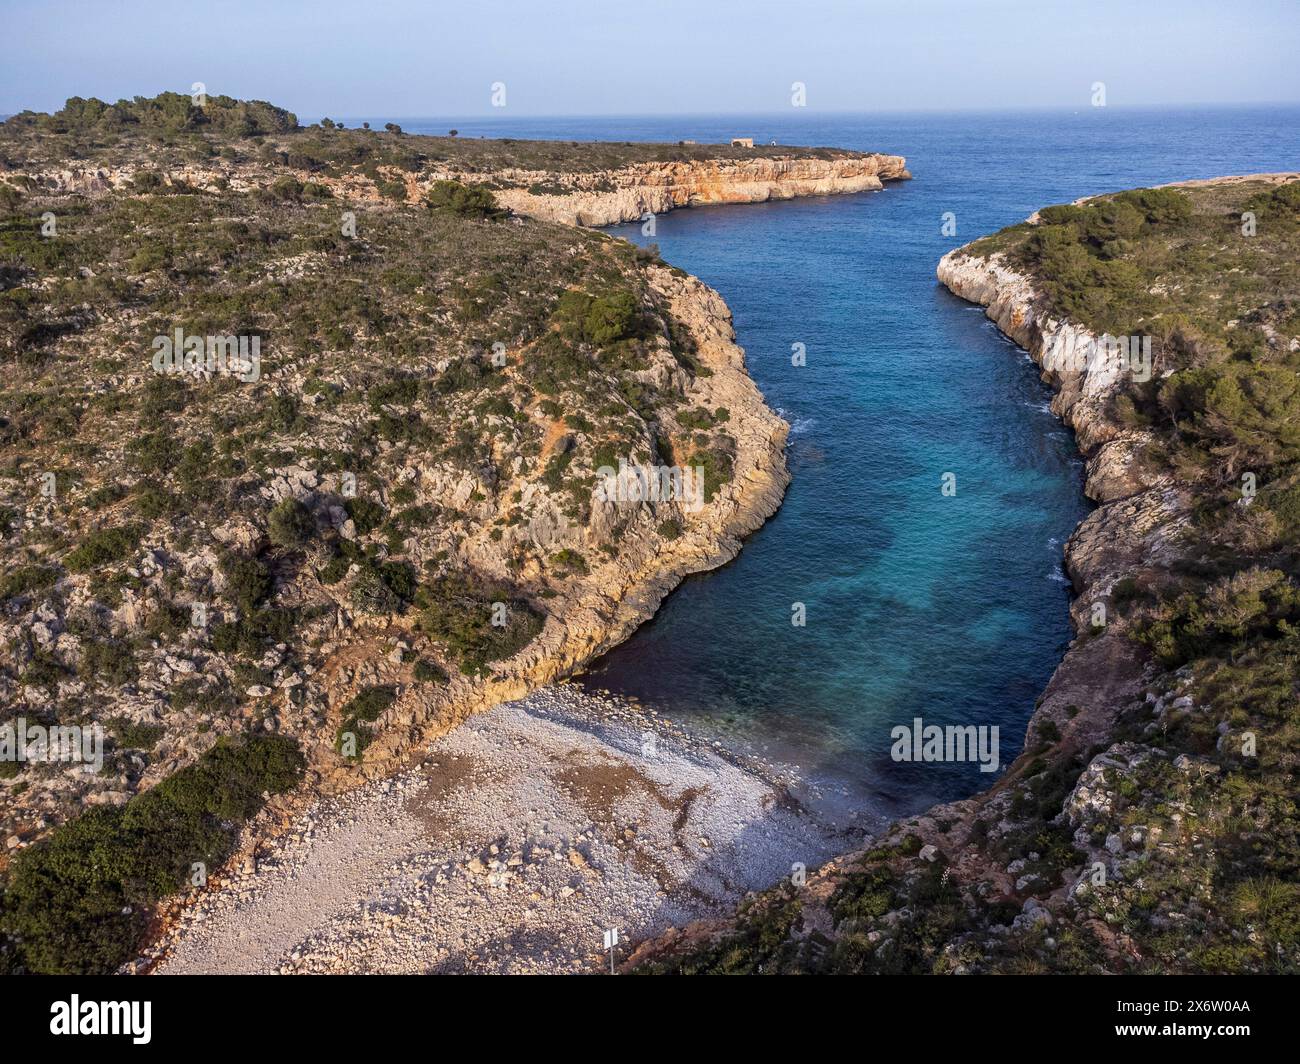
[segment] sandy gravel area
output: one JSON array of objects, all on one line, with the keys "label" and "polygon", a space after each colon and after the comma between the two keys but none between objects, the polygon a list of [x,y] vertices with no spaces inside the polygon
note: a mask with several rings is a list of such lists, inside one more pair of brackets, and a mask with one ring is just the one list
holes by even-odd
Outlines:
[{"label": "sandy gravel area", "polygon": [[228,882],[199,896],[164,943],[158,973],[319,972],[582,972],[608,968],[602,933],[616,927],[625,948],[665,927],[728,910],[746,891],[769,886],[801,863],[810,868],[863,840],[865,827],[826,824],[790,794],[801,782],[768,766],[740,762],[629,703],[562,684],[481,714],[434,743],[421,766],[335,800],[316,805]]}]

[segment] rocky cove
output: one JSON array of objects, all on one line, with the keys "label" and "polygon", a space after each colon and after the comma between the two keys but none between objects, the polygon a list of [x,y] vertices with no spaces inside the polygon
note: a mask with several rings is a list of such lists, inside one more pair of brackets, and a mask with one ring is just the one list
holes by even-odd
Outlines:
[{"label": "rocky cove", "polygon": [[[1052,412],[1072,428],[1087,462],[1086,491],[1099,505],[1074,532],[1065,546],[1065,565],[1074,589],[1072,612],[1079,632],[1092,629],[1092,608],[1141,558],[1176,549],[1170,544],[1180,522],[1186,520],[1189,498],[1166,483],[1133,483],[1125,456],[1141,442],[1136,433],[1112,422],[1106,406],[1117,379],[1117,364],[1074,354],[1100,348],[1103,340],[1079,325],[1043,311],[1031,280],[993,256],[979,258],[960,248],[941,258],[936,276],[952,293],[980,306],[1003,333],[1029,352],[1054,390]],[[841,855],[809,876],[806,887],[797,891],[801,942],[833,934],[832,902],[844,891],[849,872],[865,857],[909,840],[907,861],[940,863],[949,877],[983,883],[1012,895],[1033,886],[1031,861],[1005,870],[992,863],[984,844],[989,820],[1004,820],[1012,789],[1034,755],[1022,754],[987,791],[894,823],[870,840],[869,848]],[[1109,741],[1118,711],[1141,693],[1151,674],[1140,653],[1121,631],[1104,630],[1072,644],[1042,695],[1027,728],[1030,735],[1045,727],[1058,729],[1062,739],[1051,756],[1063,761]],[[627,969],[670,967],[728,940],[735,924],[708,920],[680,927],[640,944],[626,963]],[[1053,907],[1068,894],[1063,890],[1050,899],[1032,898],[1015,918],[1017,928],[1049,924]],[[1072,822],[1083,824],[1097,774],[1087,773],[1077,786]],[[1122,749],[1099,758],[1097,772],[1124,763]],[[760,906],[780,904],[766,897]]]},{"label": "rocky cove", "polygon": [[[49,267],[90,281],[89,300],[68,319],[80,343],[114,352],[76,385],[93,398],[80,425],[90,463],[64,506],[25,506],[5,518],[21,545],[6,583],[5,638],[25,646],[3,692],[45,719],[81,706],[114,737],[102,774],[8,772],[3,869],[24,878],[93,806],[116,845],[147,862],[156,846],[131,843],[131,813],[223,759],[267,755],[293,774],[249,797],[253,816],[231,852],[209,851],[210,890],[316,802],[392,776],[471,715],[563,678],[628,636],[686,575],[724,564],[779,505],[787,482],[785,422],[768,408],[746,370],[725,303],[703,283],[615,240],[537,219],[505,196],[525,171],[534,185],[600,196],[606,184],[624,191],[598,210],[614,212],[875,188],[882,172],[902,174],[902,161],[809,148],[763,154],[720,147],[649,150],[672,158],[589,169],[457,166],[437,156],[496,152],[501,147],[324,127],[307,132],[288,113],[257,104],[264,141],[205,129],[206,151],[144,145],[135,129],[69,153],[67,126],[26,115],[7,125],[6,192],[71,218]],[[206,372],[160,373],[136,335],[260,336],[260,373],[248,380]],[[167,929],[205,887],[140,903],[125,880],[111,914],[84,912],[87,951],[120,949],[143,933]],[[703,473],[702,499],[608,499],[591,490],[598,469],[654,457]],[[251,268],[239,279],[197,263],[185,289],[175,287],[177,259],[197,248]],[[52,915],[36,891],[21,938],[35,955]],[[57,970],[104,963],[55,952],[31,963]],[[67,539],[97,507],[88,542],[69,553]],[[780,790],[756,781],[760,810],[784,805]],[[551,146],[506,143],[512,157],[546,156]],[[123,313],[114,302],[125,283],[144,296]],[[41,402],[41,375],[19,382],[28,403]],[[509,259],[522,276],[505,287],[498,263]],[[593,148],[564,148],[565,160],[581,161]],[[54,349],[38,353],[40,367],[66,357]],[[226,837],[239,819],[210,826]]]},{"label": "rocky cove", "polygon": [[[959,842],[987,809],[995,809],[1028,759],[1025,755],[987,792],[891,825],[869,816],[848,824],[820,818],[793,796],[808,785],[769,765],[728,762],[725,750],[703,747],[707,776],[690,775],[699,741],[632,703],[588,699],[566,685],[488,711],[480,724],[466,721],[435,744],[423,767],[381,783],[393,770],[378,768],[360,806],[273,808],[284,843],[266,844],[258,827],[246,833],[246,853],[267,853],[266,869],[246,858],[212,889],[168,919],[168,933],[142,965],[164,971],[276,970],[285,971],[597,971],[602,963],[595,928],[616,925],[634,950],[624,967],[660,964],[726,933],[732,924],[721,916],[738,895],[789,874],[788,863],[812,869],[801,892],[806,926],[821,926],[815,907],[835,894],[838,870],[853,863],[858,847],[907,832],[923,839],[925,860],[948,854],[956,875],[1004,881],[1008,873],[987,866],[977,847]],[[1111,505],[1129,488],[1098,456],[1139,442],[1103,419],[1114,367],[1071,354],[1096,342],[1088,331],[1040,312],[1029,280],[998,262],[966,257],[959,249],[939,263],[939,279],[959,296],[987,307],[988,316],[1042,364],[1050,361],[1055,413],[1075,428],[1089,461],[1088,493]],[[1109,735],[1116,709],[1140,691],[1143,671],[1138,655],[1121,634],[1106,633],[1080,642],[1065,656],[1028,726],[1031,733],[1049,721],[1063,731],[1060,757],[1085,750]],[[472,781],[457,773],[449,797],[482,789],[472,815],[463,815],[418,900],[410,885],[432,859],[424,850],[436,840],[414,821],[394,832],[382,859],[357,866],[369,869],[366,888],[343,889],[317,868],[345,843],[328,841],[353,819],[406,825],[448,757],[475,742]],[[1140,521],[1155,531],[1165,524],[1133,505],[1110,514],[1098,508],[1065,548],[1081,624],[1087,625],[1092,594],[1104,595],[1132,560],[1108,545],[1136,539],[1117,522]],[[487,780],[513,775],[507,764],[521,737],[543,765],[598,765],[615,774],[648,772],[660,783],[621,783],[601,799],[604,817],[546,767],[525,797],[499,793]],[[676,788],[690,824],[732,790],[759,795],[759,811],[667,844],[645,830],[656,786]],[[552,882],[521,853],[562,851],[575,844],[580,856]],[[563,674],[559,670],[486,691],[471,704],[489,707]],[[442,717],[430,726],[403,734],[397,757],[409,756],[448,727]],[[765,453],[776,485],[786,483],[782,432],[771,435]],[[623,863],[633,868],[657,852],[657,874],[640,886],[624,881]],[[717,295],[708,291],[710,330],[724,333],[728,316]],[[265,936],[249,942],[241,930],[249,919],[267,922]],[[666,757],[637,752],[647,735],[658,736]],[[364,916],[348,915],[350,897],[368,893]],[[577,666],[597,655],[591,641],[569,659]],[[550,928],[532,947],[519,929]],[[568,834],[562,846],[545,837],[559,822]],[[701,879],[733,886],[692,894]],[[530,827],[540,808],[550,808],[540,835]],[[464,892],[465,902],[449,909],[446,897]],[[303,922],[292,931],[286,919],[291,908]],[[779,487],[763,506],[779,502]]]},{"label": "rocky cove", "polygon": [[[725,408],[736,446],[733,477],[692,518],[672,540],[653,534],[654,508],[643,506],[645,529],[628,540],[617,566],[598,566],[561,600],[548,603],[548,622],[535,640],[488,682],[458,676],[434,691],[403,683],[402,631],[354,618],[326,644],[329,662],[316,676],[340,702],[357,689],[394,683],[402,692],[359,766],[334,767],[328,754],[312,761],[304,788],[272,801],[246,829],[235,857],[205,887],[162,908],[157,943],[130,968],[139,971],[583,971],[601,962],[591,948],[590,929],[604,921],[633,942],[682,922],[722,913],[746,890],[761,888],[795,864],[812,868],[881,825],[866,811],[840,819],[812,812],[800,797],[818,789],[788,767],[738,757],[625,700],[592,698],[568,686],[550,687],[614,646],[653,615],[663,599],[687,575],[723,565],[740,551],[743,539],[777,510],[789,478],[784,449],[789,426],[768,408],[747,372],[727,307],[717,292],[679,270],[645,268],[709,372],[697,378],[694,401],[706,409]],[[461,786],[474,806],[429,836],[418,796],[443,785],[440,765],[467,741],[475,768],[440,799],[454,802]],[[356,894],[368,892],[368,911],[406,912],[408,941],[394,945],[395,918],[365,919],[340,939],[337,930]],[[517,855],[558,848],[548,837],[566,831],[564,877],[538,874],[526,896],[521,894],[531,863]],[[800,185],[734,186],[712,179],[707,194],[747,202],[805,194]],[[634,212],[712,201],[683,197],[680,180],[663,198],[645,192],[640,171],[622,208]],[[445,848],[434,891],[412,909],[408,875],[430,859],[429,845]],[[824,176],[815,193],[858,191],[861,175]],[[534,777],[525,795],[488,784],[523,773]],[[569,773],[609,776],[596,790],[573,789]],[[668,811],[676,817],[673,832],[661,838],[650,828]],[[527,930],[551,928],[535,949],[518,944]],[[359,853],[354,831],[367,823],[369,839]],[[469,900],[448,909],[451,884]],[[601,504],[637,511],[636,499]],[[538,808],[552,811],[537,835]],[[528,764],[518,763],[517,747],[532,752]],[[444,924],[458,908],[465,920]]]},{"label": "rocky cove", "polygon": [[[1088,357],[1107,346],[1105,337],[1055,308],[1064,287],[1050,270],[1034,274],[1022,264],[1050,242],[1034,230],[1107,215],[1111,199],[1086,198],[943,256],[936,277],[954,294],[982,308],[998,330],[1026,351],[1053,390],[1052,412],[1070,427],[1085,462],[1085,491],[1098,505],[1071,534],[1064,550],[1076,635],[1035,707],[1023,752],[988,791],[899,820],[861,849],[830,862],[800,885],[783,884],[750,900],[731,922],[700,922],[641,945],[627,967],[671,972],[826,971],[917,973],[1202,971],[1232,969],[1205,939],[1266,943],[1252,963],[1287,971],[1285,930],[1275,940],[1237,923],[1230,906],[1242,895],[1208,883],[1207,869],[1224,878],[1250,875],[1246,848],[1227,861],[1218,855],[1233,833],[1225,815],[1256,769],[1258,716],[1240,711],[1254,699],[1250,666],[1235,670],[1154,644],[1149,633],[1164,604],[1133,611],[1128,596],[1162,579],[1173,585],[1215,550],[1244,550],[1220,524],[1211,539],[1203,532],[1207,474],[1164,459],[1174,445],[1159,436],[1158,418],[1126,415],[1138,368],[1126,360]],[[1283,195],[1269,190],[1296,181],[1294,174],[1265,174],[1168,185],[1116,195],[1114,199],[1176,214],[1181,236],[1203,223],[1208,244],[1237,251],[1218,229],[1221,212]],[[1200,592],[1213,599],[1225,587],[1277,580],[1281,576],[1251,568]],[[1177,346],[1165,339],[1154,363],[1162,381],[1178,380]],[[1295,337],[1268,328],[1260,335],[1277,356],[1300,348]],[[1261,860],[1273,859],[1272,834],[1247,831]],[[1294,686],[1294,660],[1283,651],[1281,695]],[[1164,219],[1150,221],[1152,246],[1167,238]],[[1175,284],[1192,286],[1196,272],[1174,265]],[[1264,280],[1255,298],[1277,298],[1275,284]],[[1226,672],[1234,686],[1225,691],[1213,681]],[[1247,488],[1235,509],[1255,503]],[[1270,828],[1288,834],[1286,814]]]},{"label": "rocky cove", "polygon": [[[183,220],[219,249],[233,232],[276,250],[255,268],[307,304],[324,268],[384,292],[386,317],[432,307],[474,343],[420,338],[443,356],[426,363],[393,325],[377,334],[373,310],[315,335],[315,343],[361,342],[364,350],[313,366],[272,356],[255,405],[233,391],[228,415],[255,443],[243,468],[209,446],[240,512],[206,531],[213,511],[187,494],[205,459],[191,448],[164,450],[146,422],[113,425],[125,456],[103,452],[70,498],[108,502],[89,541],[66,551],[87,526],[52,510],[18,514],[26,568],[5,577],[43,640],[18,659],[20,699],[58,713],[125,672],[80,613],[97,608],[115,654],[129,641],[140,660],[104,710],[115,729],[110,771],[70,792],[29,772],[12,789],[10,856],[19,868],[71,799],[119,810],[211,758],[239,731],[303,738],[304,784],[269,801],[207,885],[162,904],[143,969],[207,970],[225,950],[262,970],[345,970],[353,954],[377,970],[584,970],[595,925],[622,926],[625,941],[648,940],[631,962],[670,966],[734,935],[730,901],[771,881],[740,921],[796,958],[867,948],[875,963],[931,909],[948,918],[947,889],[991,919],[951,943],[935,970],[986,970],[1003,948],[1033,936],[1037,958],[1074,938],[1086,894],[1067,866],[1080,853],[1119,881],[1185,839],[1194,852],[1206,844],[1173,819],[1132,828],[1114,823],[1140,778],[1171,771],[1185,790],[1222,767],[1141,739],[1202,712],[1190,670],[1159,673],[1126,635],[1131,568],[1176,569],[1189,525],[1185,487],[1141,455],[1153,441],[1141,417],[1119,417],[1122,369],[1081,356],[1103,338],[1045,307],[1032,278],[1001,257],[965,248],[943,258],[940,281],[977,305],[1040,366],[1084,458],[1086,491],[1097,504],[1064,550],[1077,636],[1033,712],[1023,754],[991,791],[896,821],[827,822],[802,802],[810,781],[725,750],[634,701],[551,687],[641,628],[685,574],[715,569],[782,503],[791,460],[816,483],[819,443],[837,465],[843,430],[786,451],[793,414],[773,415],[752,382],[719,295],[644,248],[632,252],[581,227],[696,204],[818,197],[790,208],[813,226],[843,223],[905,197],[864,197],[833,213],[817,195],[906,174],[900,158],[797,148],[760,160],[735,147],[686,162],[705,149],[622,146],[618,165],[579,160],[578,145],[468,143],[333,129],[295,135],[288,120],[280,139],[150,167],[115,149],[90,165],[31,160],[12,185],[79,220],[69,232],[91,294],[121,268],[76,238],[127,221],[144,238],[127,271],[144,293],[178,267],[151,226]],[[676,455],[706,472],[706,507],[628,510],[573,487],[582,470]],[[900,549],[922,560],[943,520],[922,502],[911,527],[888,524],[865,557],[824,537],[818,546],[856,596],[883,587],[886,615],[927,624],[921,596],[888,595]],[[416,591],[416,581],[474,609],[493,595],[525,619],[510,653],[481,658],[482,639]],[[964,588],[932,601],[960,656],[1014,635],[1015,609],[996,603],[977,624],[949,624]],[[176,630],[176,592],[216,595],[220,641]],[[1142,955],[1130,928],[1098,908],[1086,928],[1114,964]],[[164,426],[192,428],[166,391],[119,369],[118,381]],[[915,412],[904,389],[873,408],[932,421],[967,392],[954,384]],[[1023,579],[991,535],[967,540],[1006,588]],[[299,643],[240,623],[289,611],[306,621]],[[294,913],[295,868],[330,883]],[[375,464],[357,504],[340,478],[359,458]],[[1019,699],[1006,684],[981,696],[1023,726]],[[1000,496],[1002,508],[1045,491],[1032,475]],[[330,741],[360,726],[369,743],[359,759]],[[97,397],[88,424],[103,428],[125,405]],[[886,483],[916,489],[924,477],[903,458]],[[348,899],[365,893],[364,934],[349,933]],[[69,323],[108,334],[108,319],[79,308]],[[798,279],[798,252],[773,228],[787,274]],[[865,270],[860,243],[829,289]],[[575,354],[601,359],[572,393]],[[1063,812],[1045,827],[1026,812],[1059,800]],[[494,265],[520,263],[526,279],[504,287]],[[139,492],[153,523],[126,524]],[[692,669],[691,645],[659,661]],[[631,873],[602,908],[601,883]],[[836,261],[838,234],[809,261]],[[202,388],[184,388],[194,413],[209,401]],[[172,517],[181,498],[205,521]],[[482,252],[453,276],[437,267]],[[535,787],[511,784],[539,762]],[[707,233],[731,213],[699,215]],[[751,551],[714,586],[734,583]],[[383,146],[380,161],[340,165]],[[942,444],[927,463],[953,468]],[[999,445],[980,430],[976,456]],[[310,425],[314,449],[290,443]],[[501,165],[502,144],[527,165]],[[127,484],[104,483],[116,460]],[[268,932],[250,944],[243,919]],[[443,252],[418,261],[420,239]],[[162,490],[140,486],[152,465]],[[904,887],[933,905],[900,902]],[[515,933],[529,919],[545,934]]]}]

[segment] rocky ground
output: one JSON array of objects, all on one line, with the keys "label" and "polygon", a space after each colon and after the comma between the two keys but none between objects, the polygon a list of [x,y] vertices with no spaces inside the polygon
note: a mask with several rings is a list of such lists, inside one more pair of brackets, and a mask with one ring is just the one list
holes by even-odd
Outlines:
[{"label": "rocky ground", "polygon": [[616,927],[626,947],[669,926],[726,911],[746,892],[790,875],[796,862],[812,867],[862,838],[866,824],[838,827],[816,817],[790,795],[796,781],[769,766],[745,765],[636,706],[613,697],[595,698],[565,684],[489,710],[434,743],[419,767],[312,808],[226,881],[198,892],[147,963],[160,973],[324,972],[576,972],[604,970],[603,930]]}]

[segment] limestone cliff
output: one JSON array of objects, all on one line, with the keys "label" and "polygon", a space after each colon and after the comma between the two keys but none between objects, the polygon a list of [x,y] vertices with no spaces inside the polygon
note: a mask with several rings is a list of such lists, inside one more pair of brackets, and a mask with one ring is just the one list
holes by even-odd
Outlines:
[{"label": "limestone cliff", "polygon": [[[1087,463],[1086,494],[1102,505],[1077,528],[1066,549],[1066,562],[1077,596],[1074,609],[1081,615],[1089,609],[1088,593],[1107,594],[1110,583],[1132,566],[1133,554],[1164,551],[1191,501],[1166,476],[1149,481],[1131,455],[1151,441],[1148,433],[1123,427],[1108,412],[1121,372],[1115,364],[1089,356],[1101,347],[1101,339],[1077,323],[1056,318],[1044,311],[1029,278],[1011,269],[1000,257],[978,258],[957,249],[941,259],[936,275],[956,295],[985,307],[987,315],[1003,333],[1022,346],[1042,369],[1044,380],[1055,389],[1051,410],[1075,432],[1077,444]],[[1125,556],[1101,561],[1098,555],[1101,542]]]},{"label": "limestone cliff", "polygon": [[[694,277],[662,267],[649,267],[650,283],[668,302],[675,320],[691,334],[702,366],[711,372],[697,376],[688,398],[700,407],[729,410],[728,430],[736,442],[733,476],[674,539],[655,530],[663,514],[650,506],[623,507],[622,549],[616,558],[593,564],[590,576],[574,582],[548,605],[546,626],[533,642],[489,680],[458,676],[436,691],[413,687],[392,712],[361,766],[321,767],[320,784],[328,791],[349,789],[361,778],[378,778],[393,771],[428,741],[478,711],[522,695],[569,674],[620,643],[654,614],[664,597],[688,575],[717,567],[737,556],[744,538],[778,510],[789,480],[784,448],[789,425],[769,408],[746,369],[743,350],[735,344],[730,312],[719,294]],[[341,652],[329,674],[358,661],[368,663],[367,682],[401,679],[402,669],[396,665],[389,669],[371,653],[372,638],[361,632],[353,653]],[[469,561],[490,567],[497,552],[487,540],[470,549]],[[593,514],[593,527],[600,526],[600,516]]]},{"label": "limestone cliff", "polygon": [[[799,197],[880,190],[883,182],[909,178],[903,157],[878,154],[848,154],[833,159],[760,157],[743,161],[725,160],[643,163],[595,173],[503,172],[498,179],[519,185],[497,190],[497,200],[522,214],[570,224],[600,226],[641,219],[647,211],[658,215],[680,207],[734,203],[754,203]],[[473,175],[450,172],[446,176],[472,182]]]}]

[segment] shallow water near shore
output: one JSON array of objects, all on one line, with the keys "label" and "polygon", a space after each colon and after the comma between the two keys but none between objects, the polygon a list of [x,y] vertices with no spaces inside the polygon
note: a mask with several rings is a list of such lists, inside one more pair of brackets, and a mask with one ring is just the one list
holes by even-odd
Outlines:
[{"label": "shallow water near shore", "polygon": [[[1061,546],[1088,509],[1074,440],[1046,408],[1051,394],[1028,359],[973,307],[952,296],[934,279],[936,261],[949,249],[1022,219],[1040,206],[1127,187],[1300,166],[1300,110],[1277,108],[1135,111],[1112,107],[1071,113],[456,121],[462,135],[670,141],[754,136],[757,142],[828,145],[903,154],[916,178],[876,193],[674,212],[657,219],[653,238],[632,223],[610,231],[638,243],[657,242],[665,259],[715,286],[730,306],[752,376],[792,427],[788,455],[794,478],[782,509],[725,569],[689,579],[637,634],[591,667],[585,683],[639,698],[696,731],[798,766],[851,803],[898,815],[983,789],[996,777],[971,764],[905,764],[890,760],[891,728],[913,722],[998,726],[1002,764],[1017,756],[1033,706],[1070,640]],[[444,132],[448,123],[405,121],[412,132]],[[805,604],[806,627],[791,626],[792,604]],[[944,473],[956,474],[956,497],[941,494]],[[805,345],[807,365],[791,366],[793,344]],[[956,234],[943,235],[944,212],[955,215]]]}]

